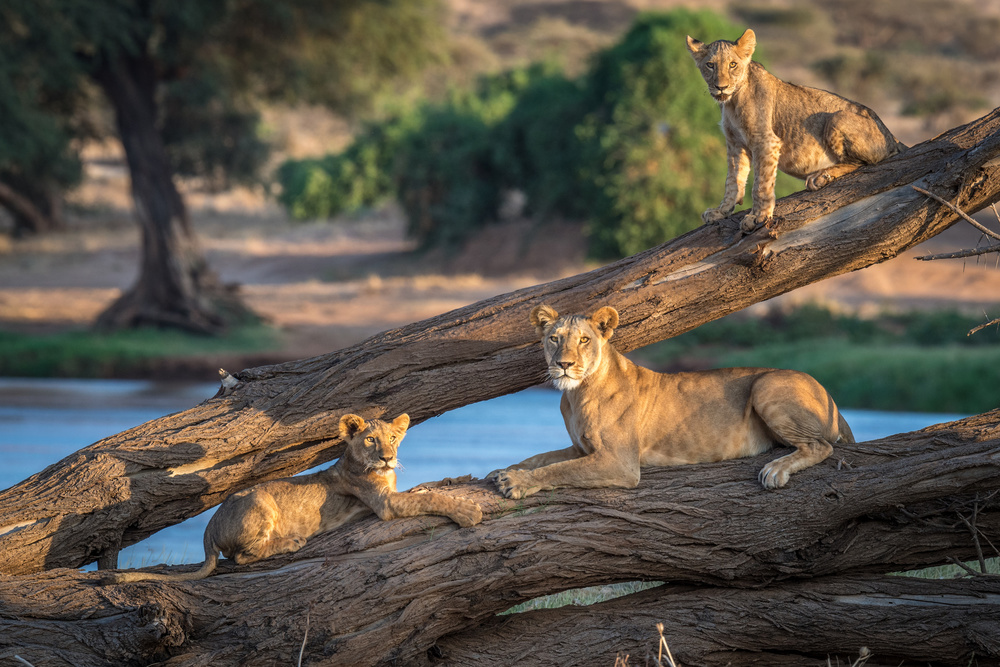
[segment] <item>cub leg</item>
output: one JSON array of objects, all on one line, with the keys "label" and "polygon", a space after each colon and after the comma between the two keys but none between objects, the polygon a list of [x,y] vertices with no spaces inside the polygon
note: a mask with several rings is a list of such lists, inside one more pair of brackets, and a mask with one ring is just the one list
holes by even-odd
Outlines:
[{"label": "cub leg", "polygon": [[276,536],[265,540],[246,546],[234,554],[233,561],[240,565],[252,563],[281,553],[294,553],[306,545],[307,538],[298,536],[292,537],[282,537]]},{"label": "cub leg", "polygon": [[842,419],[832,399],[823,387],[809,375],[800,372],[776,370],[763,375],[754,382],[751,392],[750,405],[780,443],[794,447],[796,451],[773,461],[764,466],[759,475],[759,480],[766,489],[774,489],[784,486],[792,473],[814,465],[826,459],[833,451],[832,443],[840,438],[839,425]]},{"label": "cub leg", "polygon": [[809,190],[816,190],[827,185],[835,179],[852,172],[861,166],[880,162],[898,153],[900,145],[873,113],[866,109],[861,111],[841,110],[831,115],[824,127],[823,140],[825,148],[834,157],[837,164],[826,169],[819,170],[807,176],[806,185]]},{"label": "cub leg", "polygon": [[473,501],[428,491],[423,493],[413,494],[393,492],[381,497],[381,502],[371,507],[382,520],[427,515],[446,516],[462,527],[467,527],[478,524],[482,519],[481,507]]},{"label": "cub leg", "polygon": [[718,207],[707,210],[702,214],[702,219],[705,224],[719,221],[732,213],[736,205],[741,204],[744,198],[746,185],[750,169],[750,156],[744,148],[731,148],[727,147],[727,175],[724,198]]},{"label": "cub leg", "polygon": [[745,216],[741,224],[741,229],[745,232],[753,231],[759,224],[767,224],[772,218],[775,205],[775,195],[774,191],[781,148],[781,142],[775,134],[761,139],[760,143],[753,150],[753,165],[755,178],[752,193],[753,205],[750,212]]}]

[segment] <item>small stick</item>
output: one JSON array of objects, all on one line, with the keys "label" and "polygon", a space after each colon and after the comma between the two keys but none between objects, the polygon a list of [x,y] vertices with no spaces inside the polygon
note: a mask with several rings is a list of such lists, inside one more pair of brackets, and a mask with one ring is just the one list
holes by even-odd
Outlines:
[{"label": "small stick", "polygon": [[952,252],[915,257],[915,259],[923,261],[929,261],[943,259],[956,259],[982,255],[996,252],[1000,252],[1000,244],[982,248],[970,249]]},{"label": "small stick", "polygon": [[300,654],[299,652],[297,667],[302,667],[302,660],[304,653],[304,648],[305,650],[309,628],[310,614],[307,610],[305,630],[304,635],[300,649]]},{"label": "small stick", "polygon": [[996,233],[982,225],[969,216],[954,205],[933,193],[916,186],[911,186],[914,190],[939,202],[947,207],[985,234],[997,240],[1000,240],[1000,234]]},{"label": "small stick", "polygon": [[979,325],[972,329],[967,333],[967,336],[970,336],[975,333],[992,325],[996,324],[1000,324],[1000,318],[997,318],[983,324]]},{"label": "small stick", "polygon": [[14,654],[13,658],[18,661],[29,667],[34,667],[31,663],[26,660],[18,655]]}]

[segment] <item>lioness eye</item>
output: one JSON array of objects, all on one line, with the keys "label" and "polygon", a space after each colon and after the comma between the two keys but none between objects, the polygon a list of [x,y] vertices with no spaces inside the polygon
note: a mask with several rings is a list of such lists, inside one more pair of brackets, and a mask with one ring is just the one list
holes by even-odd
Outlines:
[{"label": "lioness eye", "polygon": [[554,335],[549,337],[549,340],[553,342],[558,342],[558,337]]},{"label": "lioness eye", "polygon": [[731,62],[729,66],[731,69],[736,67],[737,63],[735,62]]},{"label": "lioness eye", "polygon": [[707,65],[706,65],[709,69],[713,69],[715,68],[715,64],[713,63],[707,63]]},{"label": "lioness eye", "polygon": [[585,344],[589,342],[590,340],[590,338],[586,336],[582,336],[580,339],[580,343]]},{"label": "lioness eye", "polygon": [[396,436],[391,436],[390,439],[390,443],[395,443],[396,439]]},{"label": "lioness eye", "polygon": [[375,442],[375,438],[370,436],[366,438],[366,442],[370,444],[374,444]]}]

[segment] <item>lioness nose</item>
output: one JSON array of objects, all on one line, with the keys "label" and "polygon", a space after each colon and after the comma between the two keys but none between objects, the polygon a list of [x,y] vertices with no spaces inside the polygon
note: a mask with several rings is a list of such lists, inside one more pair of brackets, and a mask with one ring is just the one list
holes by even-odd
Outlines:
[{"label": "lioness nose", "polygon": [[560,367],[564,370],[565,370],[573,366],[575,362],[571,361],[559,361],[561,362],[557,362],[559,367]]},{"label": "lioness nose", "polygon": [[390,457],[382,456],[380,457],[382,461],[387,463],[391,461],[393,457],[389,456]]}]

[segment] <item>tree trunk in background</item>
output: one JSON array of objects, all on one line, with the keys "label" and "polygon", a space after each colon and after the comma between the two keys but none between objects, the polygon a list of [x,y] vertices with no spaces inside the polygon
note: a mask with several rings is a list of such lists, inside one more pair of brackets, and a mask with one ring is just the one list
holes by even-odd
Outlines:
[{"label": "tree trunk in background", "polygon": [[[959,664],[974,649],[979,665],[995,664],[1000,652],[1000,587],[996,584],[887,580],[878,574],[977,555],[977,543],[962,517],[975,524],[980,548],[1000,542],[1000,411],[874,442],[837,446],[834,457],[795,475],[788,487],[769,493],[756,482],[757,470],[780,452],[713,464],[645,469],[637,489],[564,490],[513,501],[500,497],[490,483],[475,482],[436,489],[480,502],[485,522],[464,530],[437,516],[381,522],[373,517],[312,538],[300,552],[237,568],[224,560],[221,574],[199,582],[96,586],[101,574],[64,570],[0,578],[0,648],[31,647],[23,656],[34,664],[99,665],[110,657],[127,655],[141,665],[157,657],[171,665],[295,664],[308,625],[304,664],[352,665],[419,664],[440,638],[487,624],[481,639],[482,664],[517,664],[513,643],[527,651],[533,644],[533,631],[522,641],[505,632],[493,615],[530,598],[575,587],[630,580],[661,580],[703,587],[644,593],[635,600],[636,616],[581,631],[571,616],[540,616],[535,632],[550,631],[548,640],[538,640],[539,656],[567,650],[567,664],[613,665],[615,641],[631,651],[637,636],[647,646],[654,630],[645,621],[674,608],[669,638],[692,659],[730,650],[856,653],[864,635],[881,654]],[[459,664],[475,664],[467,635],[443,640],[439,646]],[[611,610],[633,607],[631,597]],[[519,664],[545,664],[529,656]],[[801,641],[810,627],[816,640]],[[560,638],[578,649],[555,646]],[[593,640],[593,654],[580,659]]]},{"label": "tree trunk in background", "polygon": [[549,303],[565,313],[611,303],[622,317],[611,343],[623,352],[682,333],[700,324],[809,283],[886,260],[952,225],[957,215],[912,190],[912,183],[938,193],[971,213],[1000,198],[1000,109],[986,117],[919,145],[889,161],[860,170],[817,192],[805,192],[780,200],[775,212],[782,220],[775,240],[763,229],[741,239],[735,227],[705,226],[662,246],[584,274],[499,296],[368,339],[360,344],[315,358],[241,371],[237,386],[187,411],[167,416],[99,441],[0,494],[0,572],[25,573],[56,567],[77,567],[105,556],[211,507],[235,491],[261,481],[289,475],[336,458],[341,452],[337,420],[347,411],[368,418],[409,412],[413,424],[463,405],[521,390],[545,380],[545,361],[527,315],[536,304]]},{"label": "tree trunk in background", "polygon": [[62,202],[59,196],[51,192],[27,192],[25,188],[6,183],[0,182],[0,207],[5,208],[14,218],[14,236],[23,236],[47,233],[64,229],[65,225],[62,210]]},{"label": "tree trunk in background", "polygon": [[139,56],[103,60],[93,75],[112,106],[129,167],[136,215],[142,230],[142,259],[139,279],[129,290],[97,318],[98,328],[129,328],[141,326],[169,327],[210,334],[221,333],[227,325],[255,319],[231,286],[223,285],[208,267],[192,230],[184,203],[176,188],[166,151],[158,131],[155,99],[156,71],[150,58]]}]

